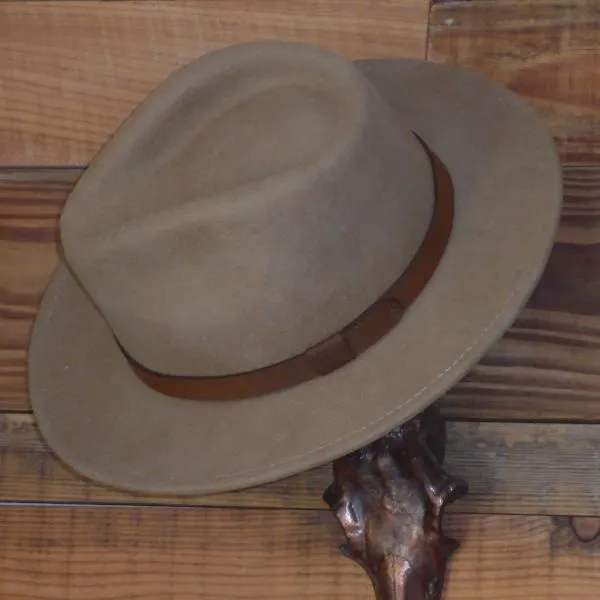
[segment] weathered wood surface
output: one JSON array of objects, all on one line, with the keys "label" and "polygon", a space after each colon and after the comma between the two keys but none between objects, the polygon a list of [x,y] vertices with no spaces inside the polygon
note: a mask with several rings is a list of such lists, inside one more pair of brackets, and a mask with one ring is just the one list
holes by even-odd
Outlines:
[{"label": "weathered wood surface", "polygon": [[352,58],[375,55],[425,56],[428,9],[427,0],[303,0],[299,2],[284,0],[220,0],[149,2],[143,0],[123,2],[86,1],[82,2],[0,2],[0,98],[0,165],[44,165],[85,164],[137,104],[164,78],[179,67],[207,51],[230,44],[261,38],[276,38],[320,44]]},{"label": "weathered wood surface", "polygon": [[[342,540],[341,531],[331,515],[323,511],[141,508],[0,507],[0,593],[2,598],[37,600],[89,600],[164,599],[168,598],[245,599],[319,598],[353,600],[372,598],[370,583],[357,565],[340,555],[336,548]],[[566,522],[545,517],[452,515],[445,520],[448,533],[465,541],[453,561],[445,596],[446,600],[563,600],[575,593],[578,600],[597,600],[600,581],[600,543],[580,544]]]},{"label": "weathered wood surface", "polygon": [[30,331],[42,294],[57,263],[57,222],[61,206],[80,171],[62,168],[41,170],[35,169],[7,170],[0,169],[0,409],[23,409],[28,407],[25,366],[26,352]]},{"label": "weathered wood surface", "polygon": [[[545,273],[531,301],[514,326],[465,380],[449,393],[441,403],[448,417],[531,419],[600,420],[600,279],[597,275],[600,271],[600,166],[576,164],[564,166],[565,206],[557,242]],[[57,221],[62,204],[82,170],[73,169],[0,169],[0,410],[27,410],[29,406],[26,390],[25,358],[30,329],[41,295],[56,264]]]},{"label": "weathered wood surface", "polygon": [[547,121],[559,142],[563,158],[570,161],[594,161],[600,154],[600,115],[598,108],[600,101],[600,14],[597,0],[472,0],[434,4],[431,12],[428,57],[437,62],[456,64],[473,69],[507,86],[530,100],[540,111]]},{"label": "weathered wood surface", "polygon": [[427,57],[433,61],[467,67],[511,88],[536,106],[551,127],[566,165],[565,172],[566,203],[558,239],[542,281],[527,308],[504,338],[469,376],[444,399],[445,414],[462,417],[599,420],[600,330],[600,226],[600,172],[595,164],[600,152],[600,69],[600,15],[597,2],[585,0],[493,0],[462,1],[435,3],[431,9]]},{"label": "weathered wood surface", "polygon": [[[448,507],[450,512],[472,513],[570,515],[597,515],[600,507],[598,476],[600,469],[600,425],[578,424],[485,423],[449,423],[446,471],[469,481],[469,496]],[[228,494],[186,498],[169,498],[133,496],[91,484],[65,469],[48,450],[40,438],[30,415],[6,414],[0,418],[0,502],[93,503],[202,505],[207,506],[326,509],[320,495],[331,482],[331,470],[329,465],[278,482]]]}]

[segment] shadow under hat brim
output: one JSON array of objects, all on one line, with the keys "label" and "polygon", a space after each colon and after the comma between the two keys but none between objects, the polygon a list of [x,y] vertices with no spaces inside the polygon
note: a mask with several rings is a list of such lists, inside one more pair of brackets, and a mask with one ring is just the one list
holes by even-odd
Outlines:
[{"label": "shadow under hat brim", "polygon": [[401,118],[439,155],[451,171],[456,191],[456,218],[447,251],[432,280],[395,329],[360,358],[326,377],[265,397],[236,401],[196,401],[171,398],[152,391],[135,377],[103,319],[63,265],[59,266],[44,296],[33,329],[28,358],[29,394],[37,423],[43,437],[60,459],[80,474],[103,484],[135,492],[180,495],[228,491],[279,479],[330,461],[375,439],[414,416],[455,384],[509,327],[528,298],[541,275],[553,243],[562,201],[561,168],[552,138],[535,111],[514,94],[471,73],[428,62],[384,59],[356,62]]}]

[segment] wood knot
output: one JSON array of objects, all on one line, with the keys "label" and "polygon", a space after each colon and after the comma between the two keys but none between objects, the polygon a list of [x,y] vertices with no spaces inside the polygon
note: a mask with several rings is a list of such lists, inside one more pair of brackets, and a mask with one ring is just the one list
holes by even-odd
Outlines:
[{"label": "wood knot", "polygon": [[571,528],[576,537],[580,542],[589,543],[597,539],[600,534],[600,517],[572,517],[570,522]]}]

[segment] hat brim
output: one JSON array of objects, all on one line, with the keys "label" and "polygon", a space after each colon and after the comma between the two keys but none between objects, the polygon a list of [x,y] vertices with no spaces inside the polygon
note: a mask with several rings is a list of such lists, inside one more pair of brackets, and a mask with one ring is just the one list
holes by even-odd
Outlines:
[{"label": "hat brim", "polygon": [[428,286],[395,329],[357,360],[327,376],[270,396],[237,401],[197,401],[168,398],[144,386],[131,371],[105,322],[64,266],[60,264],[45,294],[32,333],[28,359],[30,399],[40,432],[58,457],[77,472],[100,483],[135,492],[184,495],[233,490],[279,479],[324,463],[366,444],[411,418],[441,396],[471,368],[511,324],[538,281],[552,247],[562,201],[561,168],[553,140],[535,111],[510,91],[462,70],[420,60],[361,60],[356,63],[400,115],[447,164],[455,184],[456,214],[452,235],[444,257]]}]

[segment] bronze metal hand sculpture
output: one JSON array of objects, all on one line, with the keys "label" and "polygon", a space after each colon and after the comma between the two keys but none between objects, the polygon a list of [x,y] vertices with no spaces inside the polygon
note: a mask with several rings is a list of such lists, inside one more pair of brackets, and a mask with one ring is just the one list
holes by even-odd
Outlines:
[{"label": "bronze metal hand sculpture", "polygon": [[442,529],[442,515],[444,507],[467,493],[467,483],[448,474],[442,468],[445,451],[446,434],[444,422],[437,408],[431,407],[418,416],[362,449],[334,461],[333,468],[334,482],[325,490],[323,498],[333,511],[344,530],[347,542],[342,548],[343,552],[362,566],[370,576],[378,600],[440,600],[444,584],[447,562],[460,543],[445,536]]}]

